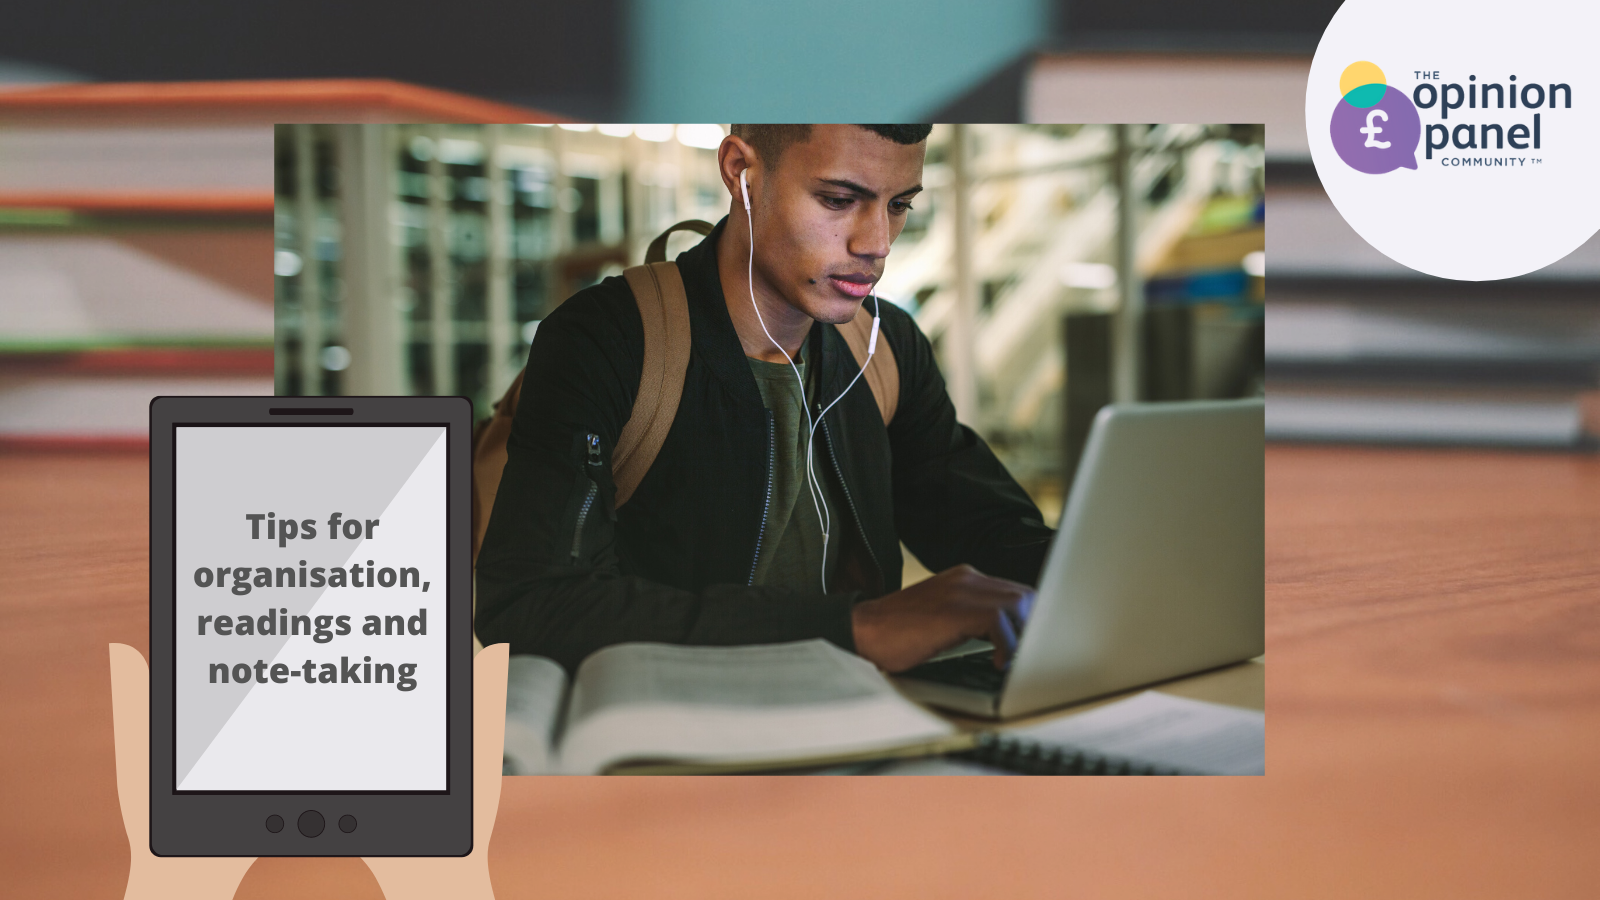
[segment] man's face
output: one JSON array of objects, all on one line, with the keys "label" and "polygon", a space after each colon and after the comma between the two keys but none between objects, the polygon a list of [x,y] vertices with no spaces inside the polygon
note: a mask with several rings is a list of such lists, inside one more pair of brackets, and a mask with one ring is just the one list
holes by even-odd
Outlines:
[{"label": "man's face", "polygon": [[855,125],[814,125],[808,140],[788,146],[774,167],[765,165],[759,192],[752,192],[756,275],[791,305],[818,321],[840,324],[851,320],[882,273],[891,244],[903,229],[913,197],[919,192],[926,144],[902,145]]}]

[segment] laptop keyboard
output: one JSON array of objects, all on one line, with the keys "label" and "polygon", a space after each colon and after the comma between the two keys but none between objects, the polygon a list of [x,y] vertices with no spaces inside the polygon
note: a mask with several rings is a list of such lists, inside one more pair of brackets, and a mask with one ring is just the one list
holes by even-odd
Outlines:
[{"label": "laptop keyboard", "polygon": [[962,656],[923,664],[901,673],[902,676],[948,684],[989,693],[998,693],[1004,685],[1007,671],[996,669],[993,664],[992,655],[988,653],[975,653]]}]

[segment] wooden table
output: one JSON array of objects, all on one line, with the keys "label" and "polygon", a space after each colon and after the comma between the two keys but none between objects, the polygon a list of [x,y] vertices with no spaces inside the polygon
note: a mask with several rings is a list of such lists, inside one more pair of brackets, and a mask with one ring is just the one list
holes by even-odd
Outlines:
[{"label": "wooden table", "polygon": [[[1271,447],[1267,467],[1268,776],[1261,778],[1096,779],[736,778],[694,779],[521,778],[508,781],[492,846],[492,869],[501,898],[1124,897],[1187,898],[1587,898],[1600,894],[1600,534],[1600,457],[1533,454]],[[6,816],[0,818],[0,882],[7,897],[120,898],[128,860],[114,793],[106,644],[118,640],[146,650],[146,461],[140,456],[0,456],[0,748]],[[245,879],[239,897],[376,898],[376,886],[358,861],[262,860]]]}]

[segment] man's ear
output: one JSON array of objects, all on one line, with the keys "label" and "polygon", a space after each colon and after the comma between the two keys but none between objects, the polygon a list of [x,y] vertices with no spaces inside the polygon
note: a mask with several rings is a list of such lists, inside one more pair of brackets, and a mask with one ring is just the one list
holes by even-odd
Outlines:
[{"label": "man's ear", "polygon": [[760,170],[755,149],[740,137],[730,135],[724,138],[718,149],[718,162],[720,175],[735,207],[741,209],[743,205],[740,185],[740,175],[745,172],[752,198],[758,191]]}]

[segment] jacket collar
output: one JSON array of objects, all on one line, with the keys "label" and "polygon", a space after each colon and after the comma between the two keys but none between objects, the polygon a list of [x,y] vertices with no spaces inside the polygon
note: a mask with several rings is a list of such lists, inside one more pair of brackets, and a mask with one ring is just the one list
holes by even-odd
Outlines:
[{"label": "jacket collar", "polygon": [[[718,271],[716,254],[727,220],[725,215],[702,242],[677,256],[675,261],[685,285],[690,316],[692,348],[739,404],[759,409],[764,408],[760,393],[729,314]],[[807,341],[812,342],[808,356],[821,362],[818,381],[823,396],[832,398],[844,384],[840,380],[841,353],[854,361],[836,328],[815,322]]]}]

